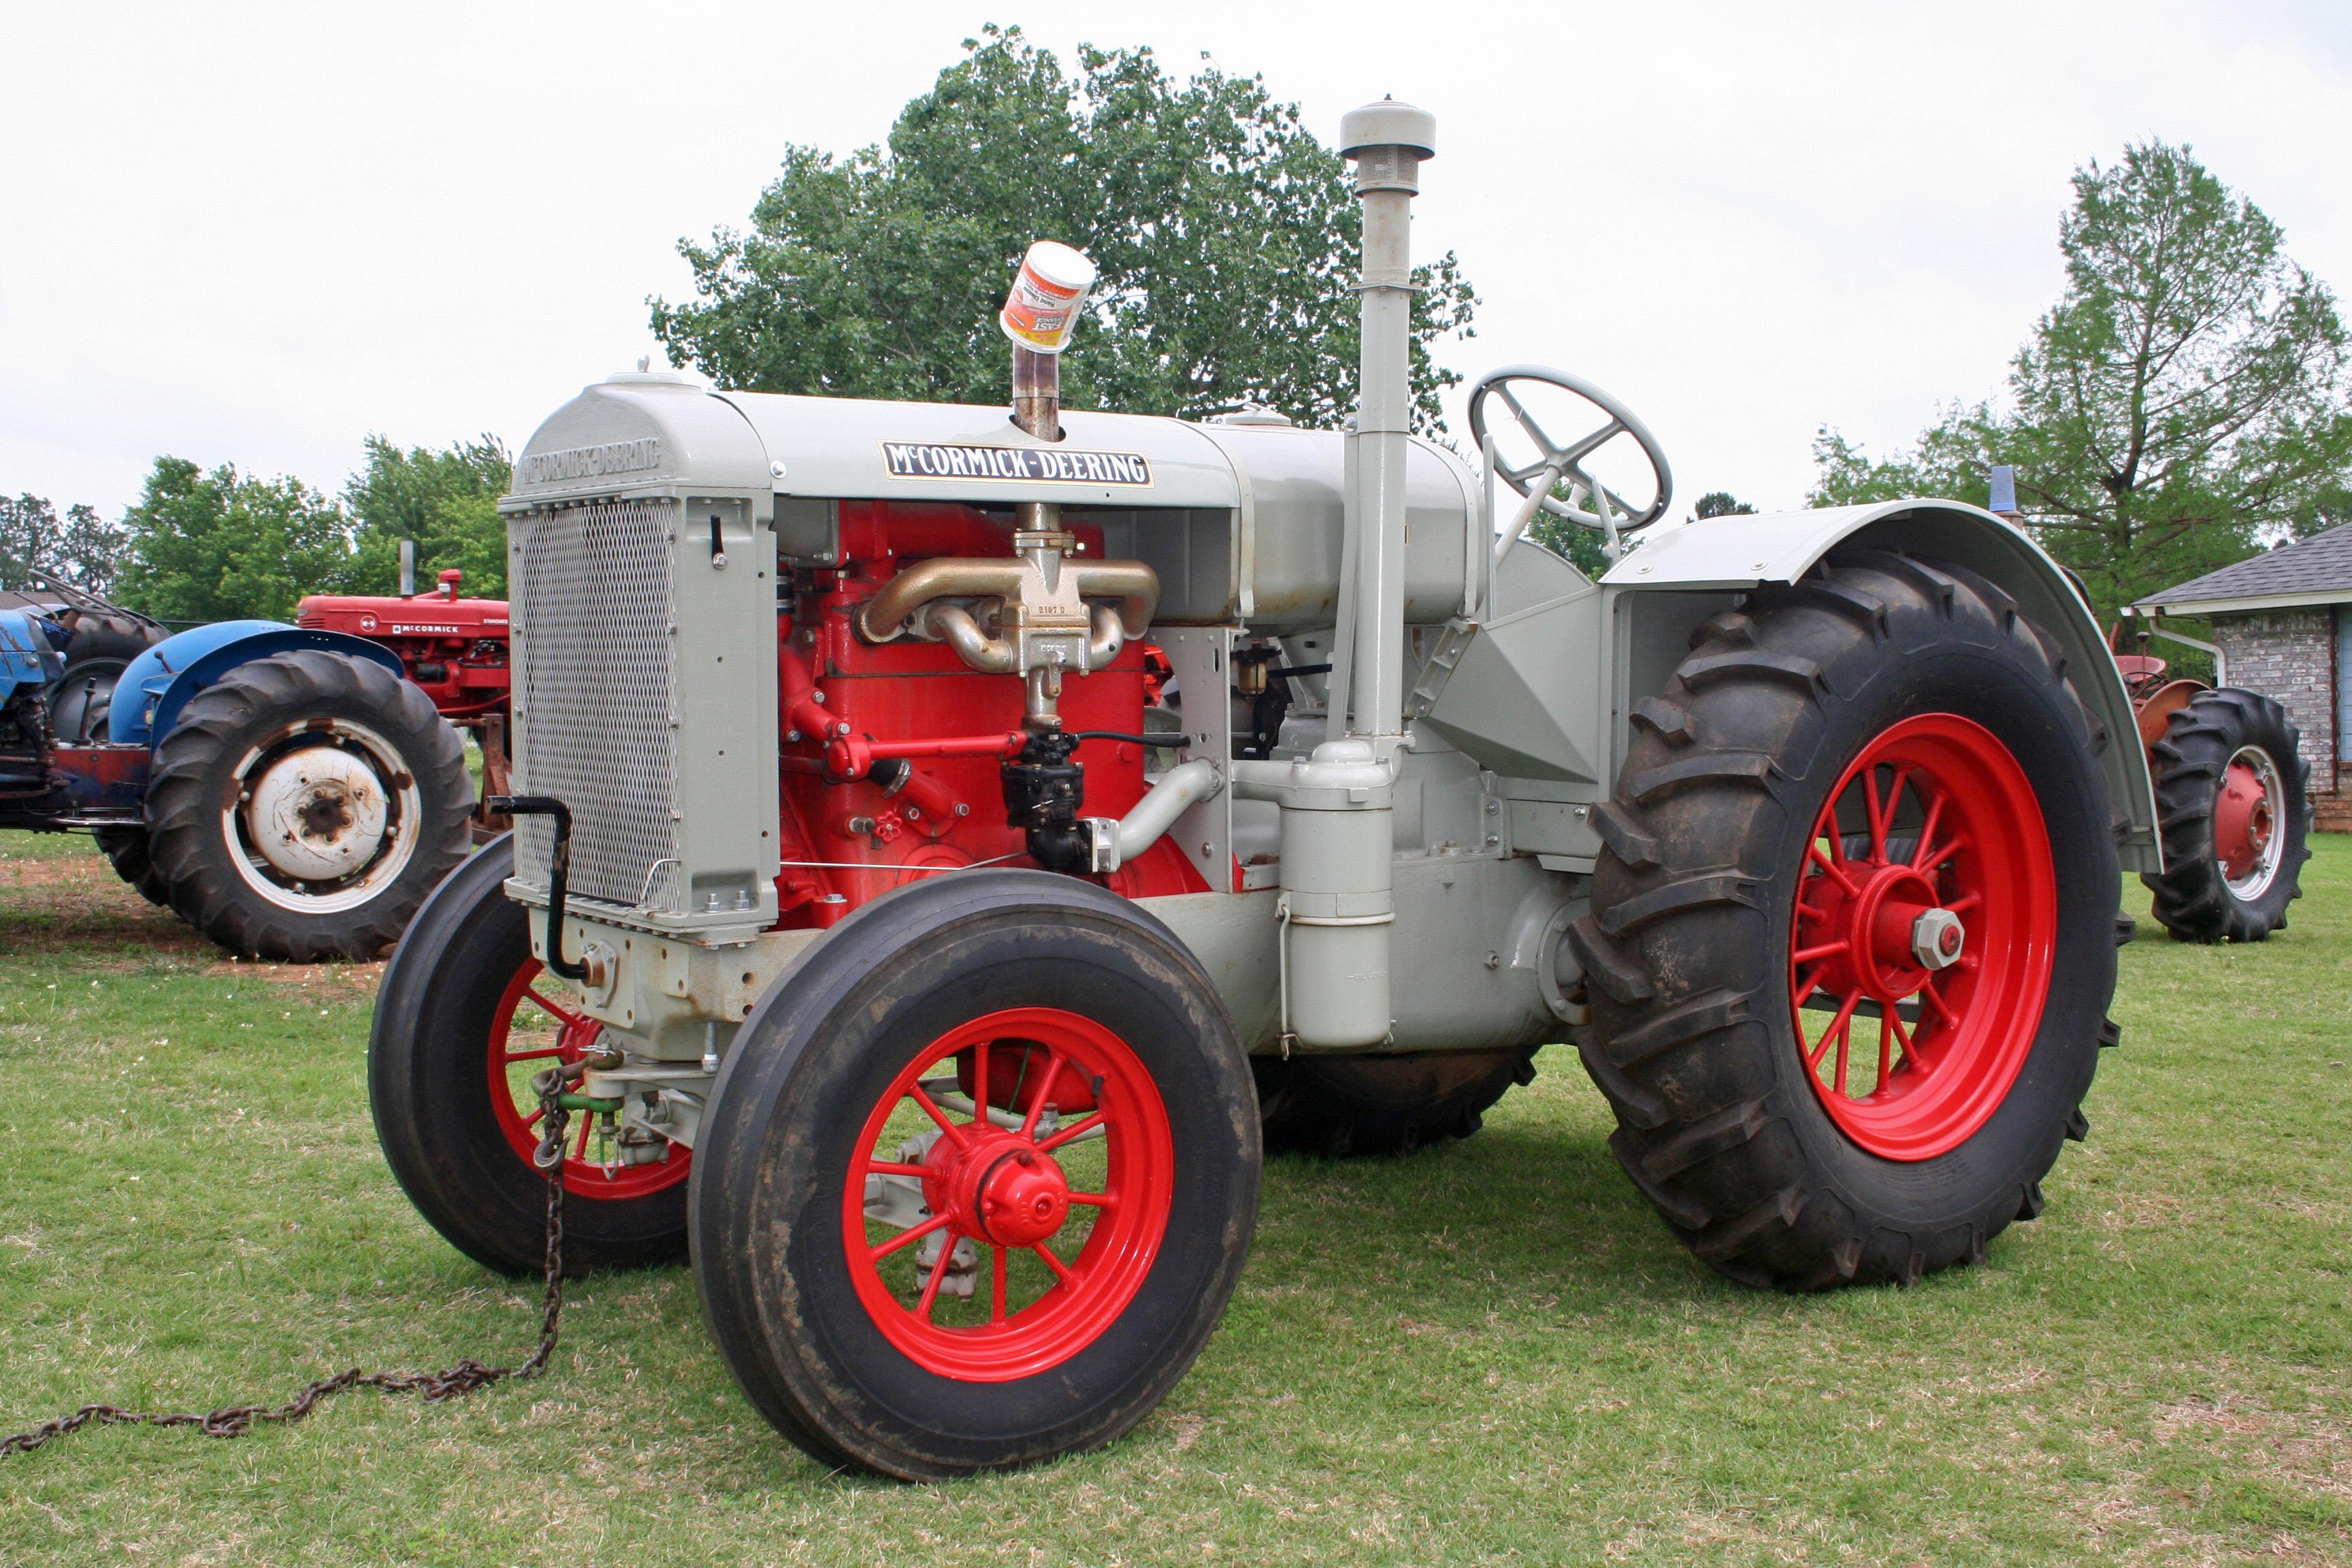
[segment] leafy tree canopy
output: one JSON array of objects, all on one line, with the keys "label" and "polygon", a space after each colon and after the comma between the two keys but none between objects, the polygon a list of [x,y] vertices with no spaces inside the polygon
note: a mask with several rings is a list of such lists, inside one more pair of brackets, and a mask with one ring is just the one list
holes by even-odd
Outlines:
[{"label": "leafy tree canopy", "polygon": [[[1071,406],[1194,416],[1258,402],[1319,428],[1338,425],[1354,406],[1359,334],[1352,284],[1360,217],[1342,161],[1304,128],[1297,105],[1274,102],[1260,78],[1232,78],[1210,66],[1182,83],[1164,73],[1150,49],[1080,49],[1076,79],[1015,29],[991,26],[898,117],[887,143],[837,158],[814,147],[793,146],[754,209],[749,233],[719,230],[709,246],[679,245],[697,279],[693,302],[651,301],[653,329],[677,357],[729,386],[752,390],[996,404],[1008,396],[1007,346],[993,320],[1022,252],[1033,238],[1056,237],[1087,252],[1101,270],[1090,321],[1063,369],[1063,396]],[[1444,334],[1469,335],[1475,297],[1451,252],[1418,270],[1412,365],[1418,425],[1440,430],[1438,394],[1459,378],[1432,363],[1428,344]]]},{"label": "leafy tree canopy", "polygon": [[25,493],[12,500],[0,496],[0,590],[27,587],[32,571],[63,578],[97,594],[105,595],[114,583],[123,534],[121,528],[102,519],[93,508],[81,504],[71,505],[61,522],[48,500]]},{"label": "leafy tree canopy", "polygon": [[340,591],[347,583],[352,554],[348,520],[337,503],[292,478],[264,479],[243,475],[226,464],[206,473],[192,461],[163,456],[156,459],[140,500],[122,519],[129,537],[117,595],[124,604],[166,621],[206,622],[247,617],[291,620],[299,598],[306,593]]},{"label": "leafy tree canopy", "polygon": [[398,544],[403,539],[417,541],[417,586],[429,591],[439,571],[454,567],[463,572],[462,594],[496,598],[506,595],[506,531],[496,504],[509,487],[511,458],[495,437],[486,435],[477,441],[458,443],[440,451],[422,447],[404,450],[381,435],[367,437],[365,467],[346,484],[342,503],[355,524],[354,552],[346,577],[353,593],[391,595],[398,590]]},{"label": "leafy tree canopy", "polygon": [[1879,462],[1826,426],[1815,443],[1817,504],[1837,504],[1910,494],[1945,494],[1982,503],[1990,464],[2015,466],[2019,503],[2052,552],[2084,575],[2101,611],[2249,555],[2264,542],[2312,533],[2352,512],[2352,412],[2343,380],[2346,338],[2330,290],[2284,255],[2280,226],[2180,147],[2156,142],[2128,146],[2120,164],[2077,171],[2074,204],[2060,227],[2068,288],[2013,358],[2005,405],[1954,405],[1909,453]]}]

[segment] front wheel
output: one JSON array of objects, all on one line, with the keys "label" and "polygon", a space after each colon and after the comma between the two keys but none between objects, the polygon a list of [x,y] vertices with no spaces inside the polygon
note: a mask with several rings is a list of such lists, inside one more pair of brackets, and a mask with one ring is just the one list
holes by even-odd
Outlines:
[{"label": "front wheel", "polygon": [[2046,637],[1997,587],[1960,568],[1881,551],[1854,551],[1804,583],[1764,591],[1702,624],[1673,680],[1633,710],[1637,737],[1598,825],[1605,839],[1590,913],[1570,929],[1593,991],[1594,1026],[1583,1059],[1618,1114],[1612,1146],[1630,1175],[1693,1253],[1733,1279],[1788,1289],[1916,1279],[1981,1257],[1993,1235],[2042,1209],[2040,1184],[2066,1140],[2088,1130],[2080,1109],[2110,1028],[2119,874],[2096,732]]},{"label": "front wheel", "polygon": [[[531,955],[526,911],[503,895],[514,866],[511,836],[492,842],[445,881],[420,912],[385,969],[368,1047],[370,1100],[378,1139],[397,1182],[427,1221],[462,1252],[488,1267],[517,1276],[537,1271],[543,1258],[545,1184],[532,1163],[539,1114],[529,1079],[545,1066],[580,1062],[603,1029]],[[625,1145],[596,1116],[583,1114],[566,1153],[565,1273],[677,1262],[685,1256],[690,1149],[666,1142],[653,1149]]]},{"label": "front wheel", "polygon": [[2277,701],[2252,691],[2228,688],[2199,693],[2168,718],[2166,733],[2149,751],[2165,851],[2165,871],[2142,877],[2153,896],[2153,912],[2175,940],[2199,942],[2258,942],[2286,925],[2287,904],[2300,896],[2299,873],[2307,858],[2311,813],[2298,730]]},{"label": "front wheel", "polygon": [[301,649],[238,665],[192,699],[157,750],[147,804],[149,859],[175,911],[218,944],[244,956],[298,963],[375,957],[392,945],[436,883],[467,853],[472,795],[460,740],[420,689],[375,664],[334,653]]},{"label": "front wheel", "polygon": [[94,829],[94,838],[118,876],[152,904],[168,909],[170,904],[169,889],[152,863],[147,830],[142,826],[104,826]]},{"label": "front wheel", "polygon": [[738,1033],[701,1128],[691,1202],[694,1267],[706,1316],[722,1354],[754,1405],[790,1439],[827,1465],[855,1464],[905,1479],[939,1479],[1034,1462],[1108,1443],[1139,1421],[1184,1373],[1221,1316],[1246,1258],[1261,1173],[1257,1113],[1247,1059],[1212,984],[1176,938],[1129,902],[1070,879],[1010,869],[946,876],[887,893],[836,927],[770,991]]}]

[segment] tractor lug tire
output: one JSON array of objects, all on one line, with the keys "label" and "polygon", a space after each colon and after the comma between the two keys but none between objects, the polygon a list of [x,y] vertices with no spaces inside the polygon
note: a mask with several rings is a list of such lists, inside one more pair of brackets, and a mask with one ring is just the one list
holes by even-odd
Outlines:
[{"label": "tractor lug tire", "polygon": [[[2267,696],[2241,689],[2226,688],[2199,693],[2168,717],[2167,734],[2149,750],[2166,870],[2141,876],[2153,897],[2152,913],[2174,940],[2200,943],[2261,942],[2286,924],[2287,905],[2301,896],[2299,871],[2310,856],[2307,841],[2312,821],[2307,763],[2299,756],[2299,732],[2280,704]],[[2215,844],[2216,805],[2230,761],[2244,748],[2258,748],[2273,759],[2284,795],[2285,816],[2274,829],[2282,837],[2278,865],[2267,887],[2249,897],[2233,890]]]},{"label": "tractor lug tire", "polygon": [[153,866],[150,852],[148,831],[143,827],[100,827],[94,831],[95,839],[118,876],[151,903],[166,909],[170,908],[169,889]]},{"label": "tractor lug tire", "polygon": [[[146,805],[149,856],[176,912],[220,946],[243,957],[296,963],[377,957],[393,945],[431,890],[469,851],[473,793],[460,739],[421,689],[371,661],[306,648],[236,666],[190,700],[156,750]],[[356,900],[329,881],[310,909],[312,894],[268,883],[232,822],[239,798],[238,771],[260,750],[344,741],[340,724],[375,738],[360,745],[390,802],[379,867]]]},{"label": "tractor lug tire", "polygon": [[[1616,832],[1598,859],[1591,911],[1569,930],[1590,985],[1593,1021],[1581,1038],[1586,1060],[1619,1120],[1611,1149],[1680,1241],[1718,1273],[1757,1286],[1801,1291],[1862,1283],[1909,1284],[1935,1270],[1980,1260],[1992,1237],[2041,1209],[2042,1181],[2081,1120],[2115,986],[2118,871],[2096,726],[2064,677],[2060,649],[2000,589],[1958,566],[1880,550],[1845,550],[1796,584],[1766,587],[1701,624],[1666,690],[1641,703],[1610,808]],[[1820,848],[1821,813],[1861,789],[1852,764],[1922,722],[1968,735],[2035,796],[2050,847],[2034,916],[2055,932],[2050,961],[2002,956],[2021,987],[2041,986],[2037,1023],[1966,1037],[2005,1040],[2008,1079],[1988,1071],[1941,1134],[1958,1142],[1878,1152],[1866,1142],[1841,1074],[1834,1093],[1807,1061],[1792,1004],[1792,930]],[[1890,818],[1881,855],[1888,866],[1916,858]],[[1996,856],[1978,856],[1971,875],[2000,875]],[[1622,858],[1622,843],[1641,844],[1638,866]]]},{"label": "tractor lug tire", "polygon": [[1265,1152],[1295,1152],[1335,1158],[1355,1155],[1395,1155],[1477,1132],[1484,1114],[1513,1086],[1532,1081],[1534,1047],[1504,1050],[1251,1058],[1261,1105]]},{"label": "tractor lug tire", "polygon": [[53,687],[50,709],[53,731],[61,743],[79,744],[107,740],[114,685],[131,661],[167,635],[159,627],[118,616],[84,616],[63,649],[64,671]]}]

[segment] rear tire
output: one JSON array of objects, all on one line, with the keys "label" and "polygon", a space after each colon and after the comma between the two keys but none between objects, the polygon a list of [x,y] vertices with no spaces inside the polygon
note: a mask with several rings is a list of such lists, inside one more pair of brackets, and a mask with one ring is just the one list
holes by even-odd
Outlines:
[{"label": "rear tire", "polygon": [[52,731],[61,743],[82,744],[107,739],[113,689],[121,675],[138,656],[168,635],[160,627],[118,616],[82,616],[64,650],[64,669],[50,704]]},{"label": "rear tire", "polygon": [[[2110,1029],[2118,880],[2113,818],[2095,751],[2107,742],[2063,677],[2051,640],[1997,587],[1955,566],[1857,550],[1801,584],[1762,591],[1702,624],[1667,690],[1636,705],[1634,742],[1598,824],[1603,837],[1591,912],[1570,929],[1591,984],[1594,1017],[1583,1058],[1618,1116],[1612,1149],[1681,1241],[1711,1267],[1745,1283],[1794,1289],[1896,1281],[1981,1258],[1992,1236],[2042,1209],[2040,1184],[2066,1140],[2087,1131],[2080,1109]],[[1868,984],[1898,995],[1893,1008],[1900,1047],[1868,1043],[1886,1004],[1854,1024]],[[1859,815],[1874,788],[1895,801],[1876,836]],[[1936,910],[1969,929],[1938,953]],[[1823,857],[1861,893],[1848,900],[1824,879]],[[1795,1004],[1844,994],[1836,1019]],[[1943,1008],[1932,1030],[1901,1010],[1929,1005]]]},{"label": "rear tire", "polygon": [[1483,1115],[1514,1085],[1533,1081],[1533,1047],[1495,1051],[1253,1058],[1266,1152],[1302,1152],[1330,1157],[1403,1154],[1428,1144],[1472,1136],[1483,1125]]},{"label": "rear tire", "polygon": [[[461,1251],[488,1268],[516,1276],[535,1273],[544,1262],[545,1182],[517,1142],[509,1114],[501,1117],[490,1060],[518,1007],[514,988],[537,977],[524,908],[505,898],[503,885],[514,871],[510,836],[488,846],[444,882],[418,914],[385,971],[372,1026],[368,1065],[371,1110],[380,1144],[395,1179],[428,1223]],[[635,1167],[621,1184],[568,1160],[563,1253],[564,1274],[675,1263],[686,1257],[688,1160],[679,1150],[671,1167]],[[561,986],[541,982],[532,992],[570,1013],[577,1001]],[[561,1035],[573,1058],[583,1043]]]},{"label": "rear tire", "polygon": [[2299,756],[2299,731],[2277,701],[2253,691],[2227,688],[2199,693],[2168,718],[2167,733],[2149,749],[2167,869],[2141,877],[2153,897],[2153,913],[2175,940],[2204,943],[2261,941],[2286,926],[2287,905],[2300,895],[2299,870],[2310,855],[2306,841],[2311,824],[2307,763]]},{"label": "rear tire", "polygon": [[[691,1196],[694,1265],[705,1315],[719,1350],[751,1403],[788,1438],[826,1465],[853,1464],[908,1480],[1023,1466],[1109,1443],[1144,1417],[1190,1367],[1222,1315],[1249,1250],[1260,1180],[1259,1123],[1246,1058],[1212,983],[1176,937],[1130,902],[1086,883],[1032,871],[989,869],[924,881],[882,895],[835,928],[769,990],[737,1034],[701,1125]],[[958,1072],[966,1096],[982,1081],[1012,1126],[980,1120],[968,1100],[926,1115],[917,1093],[950,1095],[932,1072]],[[1085,1122],[1108,1128],[1102,1139],[1070,1142]],[[1064,1116],[1059,1135],[1042,1131],[1048,1108]]]},{"label": "rear tire", "polygon": [[176,911],[221,946],[243,956],[296,963],[375,957],[394,943],[434,886],[468,853],[472,792],[460,739],[421,690],[371,661],[303,649],[239,665],[191,700],[156,752],[147,805],[150,857]]}]

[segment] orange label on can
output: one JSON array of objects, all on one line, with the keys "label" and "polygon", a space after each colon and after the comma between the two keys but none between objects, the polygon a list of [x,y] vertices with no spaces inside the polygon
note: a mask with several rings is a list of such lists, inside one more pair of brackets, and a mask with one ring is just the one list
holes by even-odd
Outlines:
[{"label": "orange label on can", "polygon": [[1097,273],[1095,266],[1081,253],[1052,240],[1033,243],[1024,256],[1000,314],[1000,327],[1012,341],[1039,353],[1058,353],[1067,345],[1079,321],[1084,302]]}]

